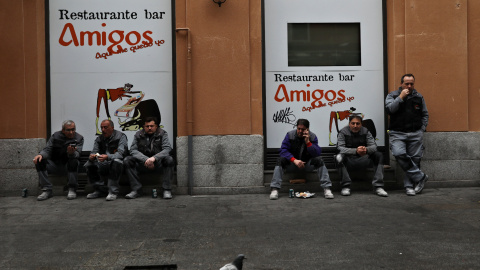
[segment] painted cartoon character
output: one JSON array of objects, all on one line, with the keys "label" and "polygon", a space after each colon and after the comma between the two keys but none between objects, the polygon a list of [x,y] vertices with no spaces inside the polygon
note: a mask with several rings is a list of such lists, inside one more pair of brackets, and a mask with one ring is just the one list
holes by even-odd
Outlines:
[{"label": "painted cartoon character", "polygon": [[[135,131],[141,129],[144,125],[146,118],[152,116],[157,118],[160,124],[161,122],[161,116],[160,111],[158,105],[156,101],[152,99],[148,99],[137,103],[139,105],[134,108],[132,117],[128,118],[123,121],[119,118],[118,120],[120,127],[123,131]],[[162,128],[164,126],[159,126]]]},{"label": "painted cartoon character", "polygon": [[[96,134],[100,136],[101,132],[98,127],[98,123],[101,103],[103,99],[103,101],[108,119],[111,120],[111,117],[109,112],[108,103],[109,99],[112,103],[118,99],[122,100],[122,96],[123,97],[133,98],[130,94],[140,93],[142,92],[134,92],[130,89],[134,86],[130,83],[126,83],[124,87],[121,87],[113,89],[99,89],[97,97],[96,116]],[[127,104],[132,101],[128,100]],[[138,97],[134,97],[135,101]],[[142,97],[143,99],[143,92]]]}]

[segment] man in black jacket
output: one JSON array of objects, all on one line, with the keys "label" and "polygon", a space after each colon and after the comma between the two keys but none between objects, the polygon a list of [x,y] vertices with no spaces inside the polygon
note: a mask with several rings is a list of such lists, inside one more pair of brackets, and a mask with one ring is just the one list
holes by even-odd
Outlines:
[{"label": "man in black jacket", "polygon": [[420,170],[420,162],[423,155],[423,135],[428,124],[429,114],[423,97],[414,87],[415,79],[412,74],[404,74],[401,79],[401,85],[399,89],[388,94],[386,98],[386,109],[390,117],[389,133],[390,147],[393,155],[396,159],[401,168],[405,171],[404,185],[406,189],[406,194],[410,196],[414,196],[422,191],[429,176]]},{"label": "man in black jacket", "polygon": [[48,178],[48,173],[67,174],[69,191],[68,192],[67,199],[71,200],[76,198],[76,190],[78,186],[78,176],[77,171],[79,163],[79,159],[82,149],[84,141],[83,136],[77,133],[75,123],[71,120],[65,120],[62,125],[62,130],[54,133],[48,141],[46,146],[39,154],[34,157],[33,161],[36,167],[37,172],[39,176],[39,183],[43,191],[37,198],[38,201],[43,201],[53,196],[52,189],[52,184]]},{"label": "man in black jacket", "polygon": [[166,131],[158,127],[158,121],[156,117],[146,117],[143,129],[136,132],[131,147],[131,156],[126,157],[124,164],[126,173],[129,179],[132,191],[124,197],[128,199],[133,199],[139,196],[139,190],[142,186],[139,180],[138,172],[156,172],[163,171],[163,182],[162,186],[164,190],[163,195],[164,199],[172,199],[171,188],[171,183],[173,178],[174,160],[170,153],[172,149]]},{"label": "man in black jacket", "polygon": [[89,159],[85,165],[89,181],[93,186],[95,190],[94,192],[87,195],[87,199],[92,199],[100,197],[102,193],[106,193],[105,181],[108,179],[108,195],[106,198],[107,201],[112,201],[116,199],[119,191],[119,182],[123,169],[123,159],[128,153],[128,143],[126,135],[120,131],[114,130],[114,123],[110,120],[103,120],[101,123],[101,130],[102,134],[97,137],[92,150],[89,156]]},{"label": "man in black jacket", "polygon": [[351,181],[347,169],[351,170],[360,169],[365,169],[373,164],[375,172],[372,182],[375,194],[386,198],[388,195],[383,188],[384,184],[383,179],[383,154],[377,151],[377,146],[374,138],[367,128],[362,126],[362,116],[355,114],[349,117],[349,125],[340,130],[337,140],[337,148],[339,153],[336,157],[339,173],[341,176],[341,187],[342,185],[341,195],[346,196],[350,196],[350,187]]}]

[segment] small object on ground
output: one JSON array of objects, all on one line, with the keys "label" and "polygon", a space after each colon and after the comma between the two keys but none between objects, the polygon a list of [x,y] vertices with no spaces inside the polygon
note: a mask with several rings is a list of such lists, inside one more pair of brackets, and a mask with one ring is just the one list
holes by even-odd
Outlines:
[{"label": "small object on ground", "polygon": [[296,192],[295,195],[297,198],[309,198],[314,196],[315,194],[316,193],[311,193],[308,191],[304,191],[306,192]]}]

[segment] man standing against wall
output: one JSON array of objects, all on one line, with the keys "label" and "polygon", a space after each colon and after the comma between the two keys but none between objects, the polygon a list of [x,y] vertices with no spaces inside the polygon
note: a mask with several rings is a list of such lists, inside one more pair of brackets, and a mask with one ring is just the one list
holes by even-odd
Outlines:
[{"label": "man standing against wall", "polygon": [[164,199],[172,199],[171,188],[171,183],[173,179],[174,160],[170,153],[172,149],[169,140],[168,135],[166,131],[158,127],[159,123],[156,117],[146,117],[143,129],[136,132],[131,147],[131,156],[126,157],[124,163],[126,173],[129,179],[132,191],[124,197],[128,199],[133,199],[138,197],[138,191],[142,186],[139,180],[139,172],[156,172],[163,171],[163,182],[162,186],[164,190],[163,195]]},{"label": "man standing against wall", "polygon": [[278,199],[278,191],[281,187],[283,171],[291,172],[303,170],[309,172],[317,169],[317,175],[321,186],[324,190],[324,196],[328,199],[333,199],[334,197],[330,189],[332,184],[328,174],[328,171],[320,155],[321,153],[321,149],[319,145],[317,136],[309,130],[309,121],[306,119],[299,119],[297,122],[297,129],[289,131],[286,135],[282,143],[280,151],[280,156],[277,161],[272,178],[270,199],[274,200]]},{"label": "man standing against wall", "polygon": [[341,187],[342,185],[341,195],[346,196],[350,196],[350,189],[351,179],[347,170],[364,169],[368,167],[373,163],[375,173],[372,182],[374,193],[379,196],[387,197],[388,195],[383,188],[384,184],[383,177],[384,167],[382,153],[378,152],[376,143],[374,138],[367,128],[362,126],[362,117],[355,114],[349,117],[349,125],[340,130],[337,140],[337,148],[339,152],[336,156],[336,160],[338,164],[338,169],[341,176]]},{"label": "man standing against wall", "polygon": [[414,87],[415,79],[413,74],[404,74],[401,79],[401,85],[399,89],[388,94],[386,98],[386,108],[387,112],[390,116],[389,137],[391,151],[400,166],[405,172],[404,185],[406,189],[406,194],[412,196],[421,193],[429,176],[420,170],[420,162],[423,155],[423,135],[428,124],[429,115],[424,98]]},{"label": "man standing against wall", "polygon": [[123,159],[128,153],[128,143],[126,135],[120,131],[114,130],[114,123],[110,120],[103,120],[101,123],[101,130],[102,134],[97,137],[92,150],[89,156],[89,159],[85,165],[89,181],[93,186],[95,190],[94,192],[87,195],[87,199],[94,199],[99,197],[106,192],[105,181],[107,179],[108,192],[107,201],[112,201],[116,199],[119,191],[119,181],[123,171]]},{"label": "man standing against wall", "polygon": [[83,136],[77,133],[75,123],[71,120],[67,120],[62,123],[62,130],[54,133],[48,141],[46,146],[39,154],[34,157],[33,161],[36,167],[37,172],[39,176],[39,183],[43,191],[37,198],[38,201],[47,200],[53,196],[52,189],[52,184],[48,178],[48,173],[58,173],[62,174],[67,173],[69,191],[68,192],[67,199],[71,200],[76,198],[76,190],[78,186],[78,175],[77,171],[84,140]]}]

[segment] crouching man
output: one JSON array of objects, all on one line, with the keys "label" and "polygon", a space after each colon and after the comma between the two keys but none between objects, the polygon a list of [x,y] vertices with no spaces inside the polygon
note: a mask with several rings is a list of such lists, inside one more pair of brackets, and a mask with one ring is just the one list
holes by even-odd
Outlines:
[{"label": "crouching man", "polygon": [[139,173],[148,172],[159,172],[163,171],[163,199],[172,199],[171,186],[173,178],[174,160],[170,153],[172,149],[169,141],[167,132],[158,126],[158,121],[156,117],[147,117],[143,129],[136,132],[130,150],[132,155],[125,158],[124,167],[129,180],[132,191],[124,197],[128,199],[133,199],[139,197],[139,191],[142,186],[139,180]]},{"label": "crouching man", "polygon": [[328,174],[328,171],[324,164],[323,160],[320,155],[321,153],[321,149],[319,145],[317,136],[309,130],[309,121],[306,119],[299,119],[297,122],[297,129],[288,132],[285,137],[281,145],[280,156],[277,161],[272,178],[270,199],[274,200],[278,199],[278,191],[281,187],[282,179],[284,170],[291,172],[303,170],[310,172],[317,168],[317,175],[321,186],[324,190],[324,196],[328,199],[333,199],[334,197],[331,191],[332,184]]},{"label": "crouching man", "polygon": [[[95,140],[93,148],[89,156],[89,160],[85,165],[89,181],[93,186],[95,190],[94,192],[87,195],[87,199],[94,199],[99,197],[108,192],[107,201],[112,201],[116,199],[119,191],[119,182],[123,169],[123,160],[124,156],[128,155],[128,143],[126,135],[120,131],[114,130],[114,123],[110,120],[103,120],[101,123],[101,130],[102,134],[98,136]],[[107,187],[104,185],[107,180]]]},{"label": "crouching man", "polygon": [[352,115],[349,119],[349,125],[340,130],[337,141],[337,147],[339,153],[336,157],[339,173],[341,177],[341,187],[342,185],[341,195],[346,196],[350,196],[350,188],[351,180],[347,170],[358,170],[367,168],[373,164],[375,172],[372,182],[375,194],[379,196],[386,197],[388,196],[387,192],[383,189],[384,185],[383,178],[383,156],[380,152],[376,152],[377,148],[374,138],[367,128],[362,126],[362,118],[358,115]]},{"label": "crouching man", "polygon": [[67,200],[76,199],[76,190],[78,186],[78,176],[77,171],[79,164],[79,160],[84,141],[83,136],[77,133],[75,124],[71,119],[63,122],[61,131],[58,131],[53,134],[48,141],[46,147],[37,155],[33,159],[39,178],[39,184],[43,191],[37,198],[38,201],[47,200],[53,196],[52,189],[52,184],[49,180],[48,173],[67,174],[69,192],[68,190]]}]

